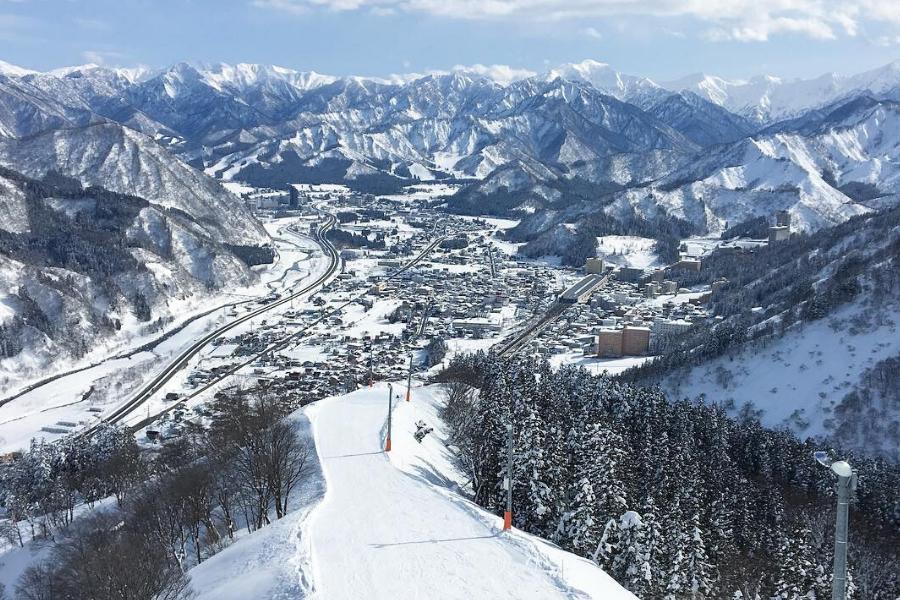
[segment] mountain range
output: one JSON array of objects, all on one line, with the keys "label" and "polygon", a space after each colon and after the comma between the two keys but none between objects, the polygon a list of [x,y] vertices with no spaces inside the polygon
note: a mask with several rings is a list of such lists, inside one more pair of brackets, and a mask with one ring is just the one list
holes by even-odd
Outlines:
[{"label": "mountain range", "polygon": [[[184,62],[158,71],[86,65],[39,73],[0,62],[0,165],[25,180],[63,180],[148,202],[153,217],[133,215],[129,236],[140,228],[172,231],[172,215],[181,215],[176,227],[197,238],[193,248],[217,248],[215,256],[233,256],[229,249],[266,244],[267,235],[234,195],[216,180],[233,180],[279,189],[291,183],[342,183],[372,193],[392,192],[415,182],[434,180],[463,184],[447,202],[450,211],[511,215],[523,220],[511,235],[535,249],[568,256],[576,264],[594,236],[615,233],[661,238],[720,232],[735,224],[789,210],[796,230],[812,231],[896,202],[900,180],[900,61],[853,77],[830,74],[806,81],[759,77],[737,82],[700,74],[667,83],[621,73],[602,63],[585,60],[519,79],[468,70],[386,79],[332,76],[253,64],[199,66]],[[9,184],[4,198],[5,230],[19,236],[29,231],[29,213]],[[190,275],[207,286],[221,280],[219,267],[199,262]]]},{"label": "mountain range", "polygon": [[[147,135],[176,156],[214,177],[276,187],[295,181],[344,182],[372,191],[393,190],[415,180],[463,180],[481,187],[466,194],[503,187],[509,193],[524,194],[521,210],[532,211],[557,202],[540,191],[567,179],[587,183],[610,216],[640,207],[645,218],[662,213],[694,222],[698,231],[719,231],[728,222],[750,218],[776,207],[796,211],[803,229],[835,222],[865,209],[862,196],[890,196],[897,190],[882,175],[893,172],[890,130],[896,116],[893,101],[900,96],[900,62],[854,76],[825,75],[815,79],[790,81],[767,76],[736,82],[702,74],[664,83],[620,73],[600,62],[585,61],[510,82],[467,71],[428,75],[410,80],[338,77],[251,64],[203,66],[181,63],[160,71],[83,66],[38,73],[6,65],[0,66],[0,135],[20,140],[51,130],[78,128],[111,121]],[[626,190],[607,200],[607,192],[617,187]],[[843,138],[851,138],[855,146],[840,145]],[[512,188],[496,180],[516,180]]]}]

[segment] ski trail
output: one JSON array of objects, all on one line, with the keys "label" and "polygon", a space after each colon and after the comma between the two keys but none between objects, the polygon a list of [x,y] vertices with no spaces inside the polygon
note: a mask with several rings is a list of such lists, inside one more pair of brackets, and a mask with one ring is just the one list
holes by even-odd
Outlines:
[{"label": "ski trail", "polygon": [[[573,598],[554,576],[538,566],[527,548],[509,542],[493,521],[479,518],[465,501],[455,502],[429,483],[395,468],[382,449],[382,430],[387,414],[387,385],[381,385],[319,402],[315,410],[313,428],[328,491],[307,522],[316,597],[324,600],[407,599],[536,599]],[[407,435],[395,421],[395,435]]]}]

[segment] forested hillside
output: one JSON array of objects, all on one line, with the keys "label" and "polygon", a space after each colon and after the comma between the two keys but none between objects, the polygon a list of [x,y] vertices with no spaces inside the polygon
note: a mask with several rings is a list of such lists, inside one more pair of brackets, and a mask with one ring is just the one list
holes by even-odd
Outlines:
[{"label": "forested hillside", "polygon": [[[454,433],[454,444],[470,478],[475,501],[499,514],[505,507],[504,479],[507,456],[507,425],[514,427],[513,525],[551,540],[569,550],[597,560],[616,580],[644,600],[686,598],[772,598],[829,597],[833,542],[834,476],[815,462],[812,452],[826,447],[821,441],[801,440],[789,432],[768,429],[752,418],[731,419],[721,407],[668,398],[658,390],[638,387],[569,367],[554,371],[548,364],[522,360],[506,361],[481,353],[459,357],[439,376],[452,386],[445,415]],[[833,448],[859,470],[860,484],[851,514],[851,598],[859,589],[866,599],[893,600],[900,591],[900,557],[894,541],[900,528],[900,467],[895,464]]]},{"label": "forested hillside", "polygon": [[[249,285],[255,277],[244,260],[256,247],[222,244],[205,234],[204,225],[187,212],[154,204],[138,197],[111,192],[99,187],[84,187],[77,181],[52,172],[41,182],[0,167],[0,203],[8,213],[0,228],[0,295],[10,313],[0,326],[0,359],[16,357],[26,349],[29,363],[38,367],[52,358],[81,358],[107,339],[157,331],[172,320],[179,304],[183,306],[226,285]],[[21,364],[8,361],[3,369],[13,373]]]},{"label": "forested hillside", "polygon": [[[666,340],[655,359],[621,375],[624,380],[644,384],[660,383],[675,396],[705,395],[707,400],[728,405],[733,411],[777,413],[777,406],[791,405],[795,413],[783,423],[761,415],[768,424],[792,427],[795,431],[829,435],[849,445],[894,455],[900,446],[900,403],[891,391],[887,366],[900,350],[895,344],[900,283],[900,209],[895,208],[852,219],[835,227],[750,250],[721,249],[704,258],[700,273],[680,272],[680,284],[710,283],[723,277],[729,281],[711,297],[710,309],[722,322],[696,327],[683,336]],[[789,403],[782,401],[785,394],[792,396]]]}]

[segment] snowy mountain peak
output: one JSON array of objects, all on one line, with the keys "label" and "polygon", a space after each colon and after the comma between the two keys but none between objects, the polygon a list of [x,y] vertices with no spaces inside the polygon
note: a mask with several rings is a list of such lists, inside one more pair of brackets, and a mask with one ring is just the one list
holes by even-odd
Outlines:
[{"label": "snowy mountain peak", "polygon": [[824,107],[838,100],[866,93],[885,93],[900,86],[900,61],[895,61],[878,68],[851,77],[835,73],[827,73],[811,79],[787,79],[766,75],[753,77],[747,80],[728,80],[701,74],[695,74],[662,84],[664,88],[674,91],[689,90],[708,100],[759,124],[763,124],[796,117],[805,111]]},{"label": "snowy mountain peak", "polygon": [[658,85],[649,79],[620,73],[607,64],[593,60],[585,60],[579,63],[565,63],[545,73],[542,77],[549,82],[558,78],[587,83],[604,93],[611,95],[619,99],[629,99],[643,92],[661,89]]},{"label": "snowy mountain peak", "polygon": [[19,77],[36,73],[36,72],[14,65],[4,61],[0,60],[0,74],[8,76]]},{"label": "snowy mountain peak", "polygon": [[74,73],[84,73],[96,70],[101,68],[100,66],[94,63],[85,63],[87,64],[65,67],[64,67],[48,71],[44,74],[62,78],[69,76]]},{"label": "snowy mountain peak", "polygon": [[313,72],[300,72],[289,68],[249,63],[240,63],[233,65],[225,63],[219,63],[214,65],[201,67],[201,72],[206,82],[218,89],[228,86],[243,90],[256,86],[271,83],[285,83],[299,90],[303,91],[334,82],[337,78]]}]

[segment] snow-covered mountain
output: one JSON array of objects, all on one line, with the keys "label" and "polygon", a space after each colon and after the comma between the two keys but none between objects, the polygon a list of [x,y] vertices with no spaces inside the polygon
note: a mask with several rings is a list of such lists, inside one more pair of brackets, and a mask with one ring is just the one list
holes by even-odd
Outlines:
[{"label": "snow-covered mountain", "polygon": [[[651,236],[720,233],[729,226],[758,217],[770,217],[779,210],[791,212],[793,229],[808,232],[839,224],[856,215],[897,204],[900,193],[900,103],[860,97],[818,113],[784,131],[773,130],[725,144],[716,145],[694,154],[657,150],[616,154],[565,170],[525,168],[522,164],[510,165],[459,191],[449,205],[460,212],[485,211],[488,205],[495,212],[528,215],[515,230],[518,239],[552,247],[563,224],[601,235],[628,234]],[[571,237],[556,253],[564,255],[575,238]]]},{"label": "snow-covered mountain", "polygon": [[745,80],[728,80],[704,74],[693,74],[681,79],[662,83],[663,88],[675,91],[688,90],[757,124],[765,124],[796,117],[808,110],[823,107],[841,99],[867,94],[883,94],[900,87],[900,60],[876,69],[851,76],[830,73],[811,79],[800,79],[790,80],[768,76],[760,76]]},{"label": "snow-covered mountain", "polygon": [[0,306],[0,369],[8,375],[21,376],[24,370],[40,369],[51,361],[61,364],[82,358],[91,351],[118,346],[134,335],[150,335],[187,311],[199,309],[219,288],[246,287],[257,280],[245,259],[253,248],[269,243],[269,237],[240,199],[139,131],[105,119],[79,103],[78,97],[60,94],[61,102],[51,97],[47,83],[40,89],[22,80],[0,76],[3,101],[20,100],[13,111],[0,114],[6,135],[0,135]]},{"label": "snow-covered mountain", "polygon": [[661,85],[649,79],[620,73],[604,63],[588,61],[561,65],[538,75],[499,82],[472,70],[390,81],[357,77],[335,77],[251,64],[200,66],[183,62],[159,71],[114,69],[89,65],[39,74],[5,67],[0,79],[0,137],[29,138],[47,131],[114,121],[150,137],[213,177],[275,187],[298,181],[345,182],[368,191],[393,190],[414,180],[457,178],[477,180],[453,204],[462,208],[474,198],[486,199],[491,211],[579,210],[575,217],[600,210],[616,219],[680,218],[699,231],[717,231],[730,223],[785,207],[796,212],[801,227],[814,229],[894,199],[897,131],[891,101],[900,91],[900,62],[854,76],[827,75],[811,80],[788,81],[766,76],[738,82],[696,75]]},{"label": "snow-covered mountain", "polygon": [[755,136],[714,148],[688,165],[665,175],[645,189],[635,189],[622,193],[614,205],[652,212],[660,208],[665,214],[705,225],[708,231],[721,231],[726,224],[772,214],[777,210],[790,210],[798,229],[807,231],[838,223],[856,214],[895,203],[900,193],[900,157],[897,150],[900,139],[900,104],[887,101],[861,100],[840,107],[814,124],[809,123],[802,134],[789,132]]},{"label": "snow-covered mountain", "polygon": [[226,190],[217,182],[190,167],[144,135],[115,123],[108,122],[81,127],[50,131],[22,139],[0,139],[0,164],[34,178],[42,178],[52,172],[76,179],[85,185],[104,188],[114,192],[137,196],[166,208],[179,210],[194,218],[198,233],[234,244],[263,244],[267,239],[264,231],[238,198]]},{"label": "snow-covered mountain", "polygon": [[753,133],[758,129],[750,121],[723,108],[689,91],[683,91],[676,94],[667,95],[647,110],[650,114],[681,132],[691,141],[702,147],[735,141]]},{"label": "snow-covered mountain", "polygon": [[620,100],[631,102],[644,108],[668,95],[666,89],[647,78],[622,73],[617,71],[607,64],[592,60],[586,60],[579,63],[565,63],[547,71],[542,78],[549,81],[558,78],[586,83],[604,93],[615,97]]},{"label": "snow-covered mountain", "polygon": [[[184,199],[198,205],[202,189],[187,199],[186,190],[199,181],[179,181],[171,170],[158,182],[171,193],[159,192],[150,200],[132,195],[150,185],[158,169],[136,144],[76,147],[79,138],[63,137],[63,131],[44,134],[83,166],[78,154],[101,154],[111,162],[122,161],[123,173],[133,168],[136,186],[130,192],[121,180],[105,179],[124,192],[119,194],[97,186],[94,179],[82,177],[92,187],[83,187],[78,180],[64,176],[57,170],[40,171],[54,159],[51,152],[46,160],[25,165],[30,173],[46,177],[41,181],[0,166],[0,370],[7,376],[34,376],[53,361],[57,369],[91,353],[119,346],[135,336],[151,335],[188,311],[200,309],[218,289],[249,286],[257,277],[241,258],[239,245],[250,245],[265,240],[255,227],[242,224],[236,211],[230,211],[232,220],[217,221],[201,211],[182,210]],[[112,176],[101,161],[96,167],[97,176]],[[59,164],[74,175],[85,175],[71,165]],[[2,162],[7,163],[10,147],[4,145]],[[227,215],[230,209],[222,202],[219,209]],[[96,126],[124,129],[117,125]]]}]

